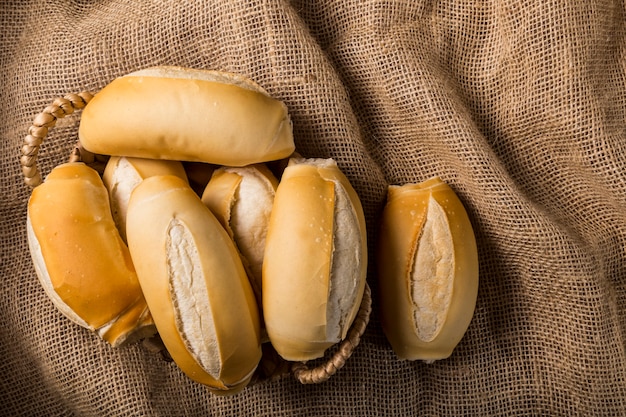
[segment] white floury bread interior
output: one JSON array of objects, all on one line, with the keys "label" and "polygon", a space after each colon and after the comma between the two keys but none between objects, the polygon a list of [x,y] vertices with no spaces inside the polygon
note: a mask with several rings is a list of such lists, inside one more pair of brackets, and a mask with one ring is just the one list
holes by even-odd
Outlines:
[{"label": "white floury bread interior", "polygon": [[241,166],[289,157],[295,149],[291,122],[286,104],[271,97],[259,85],[244,77],[223,72],[163,66],[145,69],[115,79],[96,94],[83,110],[79,131],[79,138],[83,147],[96,154],[117,155],[157,159],[204,162],[227,166]]},{"label": "white floury bread interior", "polygon": [[422,183],[388,187],[388,199],[382,216],[378,247],[378,268],[382,322],[385,333],[398,357],[402,359],[432,361],[449,357],[465,333],[473,316],[478,290],[478,257],[474,233],[467,213],[460,200],[451,188],[438,178],[432,178]]},{"label": "white floury bread interior", "polygon": [[278,181],[271,171],[265,165],[259,164],[243,167],[221,167],[214,172],[202,195],[202,201],[216,216],[235,242],[248,268],[252,283],[260,302],[262,270],[267,231]]},{"label": "white floury bread interior", "polygon": [[188,180],[185,171],[181,162],[175,161],[113,156],[108,160],[103,173],[103,181],[109,193],[112,214],[114,220],[123,239],[126,241],[126,216],[131,193],[134,189],[142,180],[151,176],[160,175],[175,175],[185,180]]},{"label": "white floury bread interior", "polygon": [[55,167],[42,184],[34,189],[29,200],[27,220],[27,232],[30,251],[37,275],[46,293],[58,309],[68,318],[79,325],[96,332],[105,340],[116,347],[154,334],[156,330],[139,284],[127,246],[122,240],[112,219],[107,192],[97,172],[82,163],[67,163]]},{"label": "white floury bread interior", "polygon": [[267,235],[263,275],[263,310],[267,331],[272,345],[283,358],[292,361],[305,361],[321,357],[329,347],[344,339],[357,313],[364,291],[367,266],[367,254],[365,220],[360,200],[348,180],[332,159],[299,159],[292,159],[283,173],[276,194]]},{"label": "white floury bread interior", "polygon": [[237,392],[249,382],[261,358],[259,311],[254,295],[235,245],[219,222],[185,181],[179,177],[167,175],[149,177],[141,182],[132,193],[128,209],[127,226],[128,243],[147,302],[151,309],[159,333],[168,351],[178,366],[192,379],[208,386],[217,392]]}]

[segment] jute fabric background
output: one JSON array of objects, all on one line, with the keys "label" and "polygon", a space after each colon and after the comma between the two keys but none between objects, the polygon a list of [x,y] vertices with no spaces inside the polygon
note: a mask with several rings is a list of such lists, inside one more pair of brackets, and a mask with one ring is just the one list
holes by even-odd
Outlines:
[{"label": "jute fabric background", "polygon": [[[361,416],[474,415],[609,416],[626,414],[626,13],[624,1],[494,0],[388,1],[379,0],[293,1],[281,0],[219,1],[75,1],[3,1],[0,7],[1,164],[0,409],[10,416],[237,416]],[[334,157],[360,194],[366,211],[371,252],[375,247],[377,222],[388,184],[422,181],[437,174],[454,188],[467,208],[477,235],[480,261],[480,286],[475,316],[463,341],[449,359],[430,364],[397,361],[381,330],[377,307],[376,272],[372,261],[368,279],[374,296],[374,311],[363,341],[345,367],[327,383],[305,387],[290,377],[257,383],[235,397],[215,397],[140,344],[115,351],[91,333],[70,323],[50,304],[34,274],[25,236],[26,203],[31,191],[24,185],[18,160],[20,147],[34,116],[59,96],[84,90],[97,91],[117,76],[142,68],[162,64],[225,70],[250,76],[287,104],[292,115],[298,150],[307,157]],[[43,174],[66,159],[75,141],[79,112],[58,122],[39,153]]]}]

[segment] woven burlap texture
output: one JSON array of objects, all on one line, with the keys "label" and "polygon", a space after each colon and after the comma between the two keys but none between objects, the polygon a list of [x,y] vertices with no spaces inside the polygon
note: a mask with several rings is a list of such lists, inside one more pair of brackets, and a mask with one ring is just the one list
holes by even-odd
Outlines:
[{"label": "woven burlap texture", "polygon": [[[606,416],[626,414],[626,34],[625,7],[623,1],[491,0],[395,1],[391,0],[265,1],[36,1],[7,0],[0,3],[1,189],[0,402],[3,415],[46,416],[241,416],[336,416],[499,415]],[[421,181],[437,174],[454,188],[468,210],[477,238],[480,266],[480,285],[475,315],[466,335],[451,357],[433,364],[397,361],[380,328],[376,286],[378,278],[372,260],[368,279],[374,298],[372,317],[359,347],[343,369],[324,384],[302,385],[289,376],[257,383],[234,397],[217,397],[183,375],[173,364],[139,345],[116,350],[62,316],[46,297],[36,277],[27,246],[25,224],[29,188],[25,186],[19,162],[20,148],[34,117],[59,96],[78,91],[97,91],[117,76],[156,64],[227,70],[249,76],[287,104],[293,119],[297,148],[303,156],[335,158],[360,195],[366,213],[370,251],[374,252],[379,214],[385,199],[387,185]],[[43,174],[66,160],[75,141],[80,111],[59,121],[40,150],[39,162]]]}]

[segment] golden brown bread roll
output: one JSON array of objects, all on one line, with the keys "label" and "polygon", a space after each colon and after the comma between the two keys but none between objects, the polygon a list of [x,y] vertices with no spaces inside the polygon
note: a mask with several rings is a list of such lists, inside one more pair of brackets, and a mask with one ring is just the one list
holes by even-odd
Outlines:
[{"label": "golden brown bread roll", "polygon": [[156,333],[154,324],[141,290],[128,249],[115,226],[110,210],[107,192],[97,172],[82,163],[68,163],[55,167],[42,184],[33,190],[28,206],[27,230],[30,250],[38,277],[47,294],[59,310],[72,321],[99,334],[102,338],[115,347]]},{"label": "golden brown bread roll", "polygon": [[266,240],[262,292],[265,323],[270,340],[277,352],[285,359],[293,361],[305,361],[323,356],[327,348],[344,339],[357,313],[364,291],[367,266],[367,255],[365,221],[359,198],[349,182],[332,159],[293,159],[285,170],[277,189]]},{"label": "golden brown bread roll", "polygon": [[252,284],[259,301],[261,292],[262,267],[263,263],[267,230],[274,200],[275,192],[278,185],[278,180],[267,167],[261,164],[256,164],[251,166],[241,167],[223,167],[215,170],[202,195],[202,201],[213,212],[235,242],[248,268]]},{"label": "golden brown bread roll", "polygon": [[257,84],[241,76],[222,72],[174,67],[154,67],[135,72],[115,79],[96,94],[83,110],[79,131],[79,139],[85,149],[97,154],[127,156],[156,159],[203,162],[229,166],[241,166],[288,157],[294,150],[291,121],[285,104],[271,97]]},{"label": "golden brown bread roll", "polygon": [[478,258],[475,238],[471,224],[465,209],[454,191],[439,178],[432,178],[422,183],[389,187],[387,202],[382,215],[377,258],[379,287],[383,329],[396,355],[401,359],[433,361],[449,357],[465,333],[472,318],[476,302],[478,286]]},{"label": "golden brown bread roll", "polygon": [[129,247],[145,297],[151,309],[159,333],[169,353],[180,369],[192,379],[206,385],[216,392],[233,393],[247,386],[261,358],[259,310],[253,292],[234,244],[220,223],[184,180],[174,175],[150,177],[142,181],[132,193],[128,209],[127,232]]}]

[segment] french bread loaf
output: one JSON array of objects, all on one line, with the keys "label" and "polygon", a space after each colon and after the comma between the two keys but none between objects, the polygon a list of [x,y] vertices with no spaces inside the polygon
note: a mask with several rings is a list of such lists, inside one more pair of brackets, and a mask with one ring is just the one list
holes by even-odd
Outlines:
[{"label": "french bread loaf", "polygon": [[266,328],[272,345],[285,360],[304,361],[322,357],[327,349],[344,338],[357,313],[364,291],[367,266],[367,255],[365,221],[360,199],[333,159],[300,159],[292,159],[284,171],[277,189],[267,235],[262,277],[262,302]]},{"label": "french bread loaf", "polygon": [[28,202],[27,227],[28,241],[36,272],[44,289],[56,307],[67,317],[74,322],[97,333],[114,347],[120,346],[154,334],[156,330],[141,289],[129,251],[115,226],[110,209],[107,191],[98,173],[83,163],[78,162],[59,165],[53,169],[42,184],[34,189]]},{"label": "french bread loaf", "polygon": [[79,127],[79,138],[83,147],[89,151],[98,154],[139,157],[143,158],[203,162],[229,166],[241,166],[288,157],[295,150],[290,117],[284,103],[269,96],[266,91],[253,81],[238,75],[215,71],[163,66],[144,69],[115,79],[98,92],[84,108]]},{"label": "french bread loaf", "polygon": [[261,300],[262,274],[262,268],[265,250],[266,236],[278,181],[271,171],[261,163],[249,166],[243,167],[221,167],[214,172],[202,195],[202,201],[215,215],[234,241],[240,252],[248,269],[252,284],[259,301]]},{"label": "french bread loaf", "polygon": [[253,292],[234,244],[220,223],[185,181],[179,177],[167,175],[149,177],[141,182],[132,193],[128,207],[127,232],[129,247],[145,297],[151,309],[159,334],[172,358],[182,371],[192,379],[207,386],[217,393],[236,393],[248,384],[261,358],[259,310]]},{"label": "french bread loaf", "polygon": [[476,303],[478,287],[478,259],[476,242],[471,223],[464,207],[454,191],[439,178],[434,177],[419,184],[391,185],[388,190],[388,198],[382,215],[377,254],[378,278],[380,293],[381,316],[383,329],[396,355],[402,359],[432,361],[448,358],[464,335],[471,321]]}]

